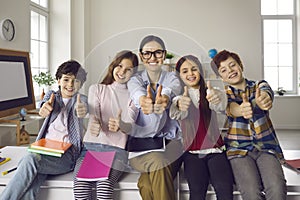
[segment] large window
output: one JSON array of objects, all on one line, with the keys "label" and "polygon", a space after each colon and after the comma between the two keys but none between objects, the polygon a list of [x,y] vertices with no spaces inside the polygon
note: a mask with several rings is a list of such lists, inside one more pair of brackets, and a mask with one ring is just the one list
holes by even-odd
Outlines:
[{"label": "large window", "polygon": [[297,67],[296,44],[297,46],[296,37],[296,0],[261,0],[261,11],[263,31],[263,53],[264,79],[268,81],[274,91],[281,88],[292,94],[296,94],[298,88]]},{"label": "large window", "polygon": [[[31,0],[31,34],[30,47],[31,63],[31,67],[32,75],[39,74],[41,72],[45,72],[49,71],[48,56],[49,58],[48,51],[48,0]],[[39,98],[39,94],[41,94],[43,87],[40,88],[38,84],[34,82],[34,91],[37,101]]]}]

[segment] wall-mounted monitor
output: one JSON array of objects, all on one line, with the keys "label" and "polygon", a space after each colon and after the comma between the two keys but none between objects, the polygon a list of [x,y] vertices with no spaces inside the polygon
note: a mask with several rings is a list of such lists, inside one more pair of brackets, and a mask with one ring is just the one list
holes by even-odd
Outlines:
[{"label": "wall-mounted monitor", "polygon": [[25,108],[28,110],[32,110],[36,108],[35,105],[34,91],[33,88],[31,70],[30,63],[29,54],[28,52],[8,50],[4,49],[0,49],[0,118],[6,116],[15,114],[19,112],[21,108]]}]

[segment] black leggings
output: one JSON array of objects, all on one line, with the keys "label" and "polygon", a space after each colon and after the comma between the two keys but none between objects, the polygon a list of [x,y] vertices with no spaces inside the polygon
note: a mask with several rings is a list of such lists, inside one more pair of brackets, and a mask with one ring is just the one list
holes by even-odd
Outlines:
[{"label": "black leggings", "polygon": [[218,200],[233,200],[233,186],[234,180],[232,172],[231,166],[227,158],[225,153],[214,153],[202,156],[198,154],[193,154],[186,152],[182,157],[184,165],[184,172],[189,186],[190,194],[190,200],[205,200],[208,186],[210,182],[211,183],[215,191]]}]

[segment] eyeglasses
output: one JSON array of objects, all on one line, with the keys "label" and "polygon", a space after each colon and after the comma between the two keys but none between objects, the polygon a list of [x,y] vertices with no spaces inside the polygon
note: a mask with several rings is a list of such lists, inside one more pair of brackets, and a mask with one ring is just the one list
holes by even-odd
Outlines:
[{"label": "eyeglasses", "polygon": [[150,59],[152,56],[153,54],[155,58],[162,58],[164,54],[165,50],[157,50],[152,52],[151,51],[147,51],[141,52],[142,57],[145,59]]}]

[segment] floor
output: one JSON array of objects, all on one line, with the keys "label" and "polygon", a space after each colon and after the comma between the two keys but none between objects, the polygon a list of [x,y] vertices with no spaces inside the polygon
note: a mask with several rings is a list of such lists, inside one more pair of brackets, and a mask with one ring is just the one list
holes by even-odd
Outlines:
[{"label": "floor", "polygon": [[300,130],[276,130],[276,134],[277,136],[282,149],[285,150],[300,150]]}]

